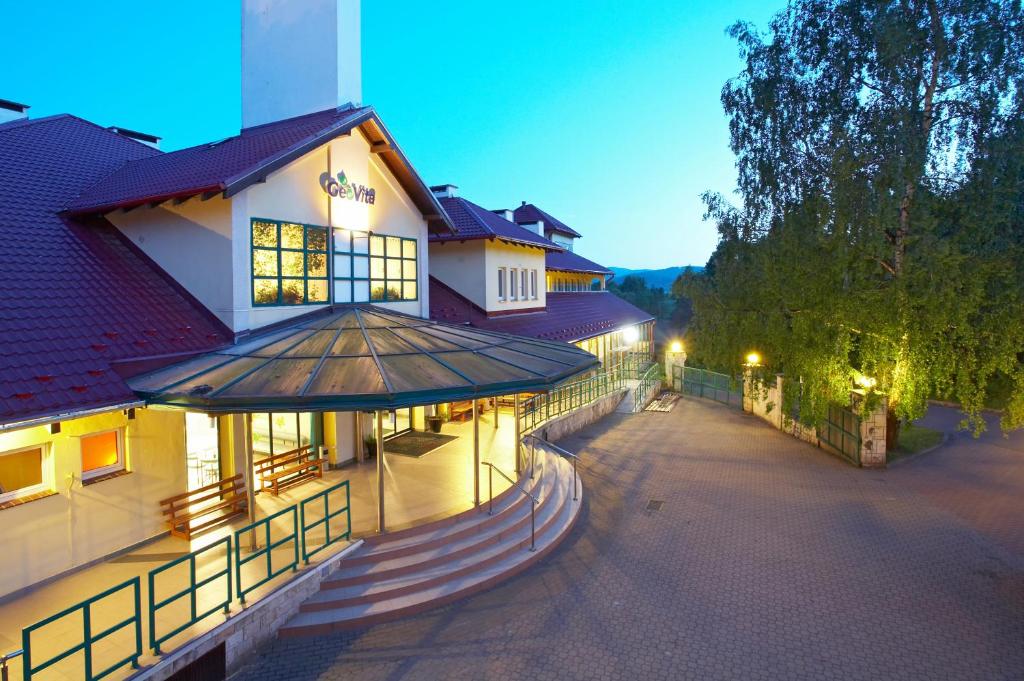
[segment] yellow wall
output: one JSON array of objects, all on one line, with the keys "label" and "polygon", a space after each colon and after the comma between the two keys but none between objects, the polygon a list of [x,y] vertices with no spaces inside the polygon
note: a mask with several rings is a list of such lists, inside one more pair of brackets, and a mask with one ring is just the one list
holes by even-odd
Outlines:
[{"label": "yellow wall", "polygon": [[600,288],[602,291],[605,287],[605,280],[603,275],[560,271],[556,270],[548,270],[546,277],[546,287],[549,292],[574,290],[579,291],[590,291],[592,283],[595,279],[600,280]]},{"label": "yellow wall", "polygon": [[[137,409],[135,420],[130,420],[120,411],[63,422],[60,433],[52,436],[46,426],[0,434],[0,452],[49,442],[50,482],[55,495],[0,510],[0,543],[5,553],[0,574],[0,597],[52,576],[161,534],[165,531],[158,501],[186,490],[184,412]],[[124,426],[126,463],[130,474],[83,486],[81,482],[81,463],[80,436]]]}]

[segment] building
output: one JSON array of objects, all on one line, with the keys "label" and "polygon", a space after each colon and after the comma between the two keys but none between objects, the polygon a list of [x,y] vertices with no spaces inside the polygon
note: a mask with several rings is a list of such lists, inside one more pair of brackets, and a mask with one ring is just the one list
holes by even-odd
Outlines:
[{"label": "building", "polygon": [[[73,658],[31,654],[27,642],[48,623],[89,608],[86,594],[59,585],[84,573],[106,575],[104,565],[131,565],[137,576],[113,589],[135,589],[134,616],[123,626],[147,628],[151,650],[178,643],[218,606],[159,636],[141,614],[139,577],[163,574],[167,554],[194,556],[227,542],[227,560],[237,571],[228,602],[288,576],[270,565],[291,541],[295,568],[317,532],[315,553],[339,540],[365,536],[378,553],[388,556],[387,530],[405,530],[404,555],[413,555],[409,530],[460,523],[520,537],[535,509],[521,499],[511,479],[537,469],[537,446],[524,453],[523,403],[601,372],[601,363],[644,347],[650,319],[603,290],[607,271],[572,253],[573,232],[544,214],[528,226],[426,185],[374,109],[361,103],[358,1],[243,0],[242,41],[243,128],[230,137],[165,154],[155,136],[63,115],[30,119],[26,106],[0,99],[0,280],[6,293],[0,300],[0,542],[10,555],[0,576],[0,642],[25,637],[25,678]],[[578,484],[569,463],[553,454],[532,489],[559,501],[542,506],[536,543],[547,550],[568,531],[578,512]],[[446,599],[491,582],[471,577],[495,558],[462,568],[470,585],[447,584]],[[69,609],[41,622],[20,621],[47,599]],[[70,642],[68,650],[89,650],[114,631]],[[265,576],[259,562],[242,565],[242,538],[254,556],[267,555]],[[384,575],[379,606],[396,617],[407,610],[390,604]],[[509,575],[535,559],[515,552],[509,547]],[[307,527],[306,502],[323,503],[322,519]],[[64,675],[100,676],[87,660]],[[148,655],[138,652],[110,663],[109,672]],[[484,543],[459,550],[466,561],[485,549]],[[200,589],[193,573],[177,597]],[[151,612],[170,605],[148,591]],[[492,522],[481,509],[490,500],[500,509]],[[294,534],[275,520],[295,517]],[[289,50],[266,50],[267,44],[289,44]]]},{"label": "building", "polygon": [[575,253],[575,243],[582,235],[534,205],[523,202],[519,209],[490,211],[458,195],[456,186],[449,184],[431,188],[453,222],[453,231],[429,236],[431,265],[430,279],[431,319],[466,324],[480,329],[572,343],[598,357],[607,368],[636,357],[652,357],[654,317],[605,289],[612,271]]}]

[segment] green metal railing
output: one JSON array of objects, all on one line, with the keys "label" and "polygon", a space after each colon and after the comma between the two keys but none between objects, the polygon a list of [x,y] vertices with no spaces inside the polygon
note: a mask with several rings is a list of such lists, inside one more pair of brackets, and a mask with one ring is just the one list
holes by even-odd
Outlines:
[{"label": "green metal railing", "polygon": [[623,387],[626,371],[620,367],[615,367],[606,371],[601,371],[587,378],[565,384],[548,392],[535,395],[523,401],[520,410],[520,433],[527,433],[550,419],[572,411]]},{"label": "green metal railing", "polygon": [[[245,595],[288,570],[296,571],[299,563],[300,543],[297,506],[294,505],[244,527],[234,532],[235,554],[235,579],[237,596],[241,603],[245,603]],[[243,566],[262,557],[265,557],[265,572],[254,584],[244,585],[242,577]],[[252,532],[254,538],[262,528],[263,540],[262,547],[253,547],[253,551],[244,558],[241,554],[242,535]],[[292,542],[293,559],[275,570],[273,566],[273,550]],[[273,521],[289,515],[293,531],[274,541],[271,537]]]},{"label": "green metal railing", "polygon": [[639,378],[639,382],[634,391],[634,401],[633,408],[634,412],[638,412],[642,411],[652,391],[660,384],[661,376],[661,367],[657,364],[651,364]]},{"label": "green metal railing", "polygon": [[728,375],[699,368],[674,366],[673,371],[673,386],[681,386],[683,393],[711,399],[727,405],[742,408],[743,400],[743,381]]},{"label": "green metal railing", "polygon": [[819,439],[827,444],[840,456],[857,466],[861,466],[861,439],[860,432],[861,420],[859,416],[849,409],[838,405],[830,405],[826,419],[819,431]]},{"label": "green metal railing", "polygon": [[[346,480],[321,492],[301,501],[299,505],[300,525],[302,532],[302,559],[308,565],[311,556],[325,549],[333,543],[342,539],[349,540],[351,533],[350,491],[349,482]],[[321,501],[323,508],[322,516],[307,523],[307,506]],[[332,536],[331,527],[331,521],[342,514],[346,515],[345,531]],[[309,536],[309,532],[323,526],[324,542],[310,550],[311,542]],[[331,509],[332,494],[339,492],[344,489],[344,506],[339,508]]]},{"label": "green metal railing", "polygon": [[[63,660],[81,651],[84,658],[84,678],[88,681],[93,681],[104,678],[126,664],[136,668],[142,651],[141,586],[140,578],[136,576],[97,595],[23,629],[22,636],[24,658],[23,663],[23,680],[30,681],[36,675]],[[33,633],[65,617],[81,617],[83,632],[82,641],[38,664],[33,661]],[[130,616],[97,633],[93,632],[93,605],[126,590],[131,590],[132,612]],[[134,628],[134,649],[126,656],[99,670],[94,669],[94,647],[103,640],[129,626]]]},{"label": "green metal railing", "polygon": [[[229,612],[232,599],[232,579],[231,562],[232,546],[231,537],[228,536],[208,546],[174,560],[149,572],[148,579],[148,600],[149,644],[155,654],[161,654],[161,644],[199,621],[220,610],[225,613]],[[188,567],[188,586],[165,598],[158,601],[156,597],[156,580],[158,576],[186,563]],[[189,619],[178,626],[163,634],[158,634],[156,617],[158,612],[185,597],[189,598]],[[208,576],[197,580],[197,559],[207,555],[220,548],[224,549],[223,568]],[[224,580],[224,597],[200,612],[197,603],[197,596],[200,589],[217,581]]]}]

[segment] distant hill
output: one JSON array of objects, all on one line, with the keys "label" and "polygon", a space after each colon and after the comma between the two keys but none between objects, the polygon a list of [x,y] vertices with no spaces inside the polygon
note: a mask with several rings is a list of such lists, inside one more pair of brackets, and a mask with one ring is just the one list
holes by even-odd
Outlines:
[{"label": "distant hill", "polygon": [[[620,282],[627,276],[639,276],[652,288],[662,288],[669,292],[673,283],[686,267],[681,266],[658,269],[633,269],[618,267],[609,267],[615,274],[615,280]],[[692,270],[696,272],[704,271],[702,266],[691,266]]]}]

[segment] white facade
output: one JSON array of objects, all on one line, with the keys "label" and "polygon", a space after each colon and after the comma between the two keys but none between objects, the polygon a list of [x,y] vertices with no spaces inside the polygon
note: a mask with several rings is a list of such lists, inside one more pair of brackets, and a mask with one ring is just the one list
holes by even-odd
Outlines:
[{"label": "white facade", "polygon": [[[253,184],[229,199],[191,200],[183,204],[111,214],[107,217],[127,236],[236,333],[250,331],[321,308],[332,302],[368,302],[416,316],[429,317],[427,225],[419,210],[374,153],[362,133],[355,129],[350,136],[336,138],[270,175],[265,182]],[[414,299],[389,302],[373,300],[363,296],[335,298],[335,259],[328,257],[328,296],[326,304],[266,305],[254,301],[252,221],[257,219],[336,228],[415,240],[416,255]],[[376,194],[373,204],[327,193],[321,184],[324,173],[336,180],[341,173],[351,185],[372,188]]]}]

